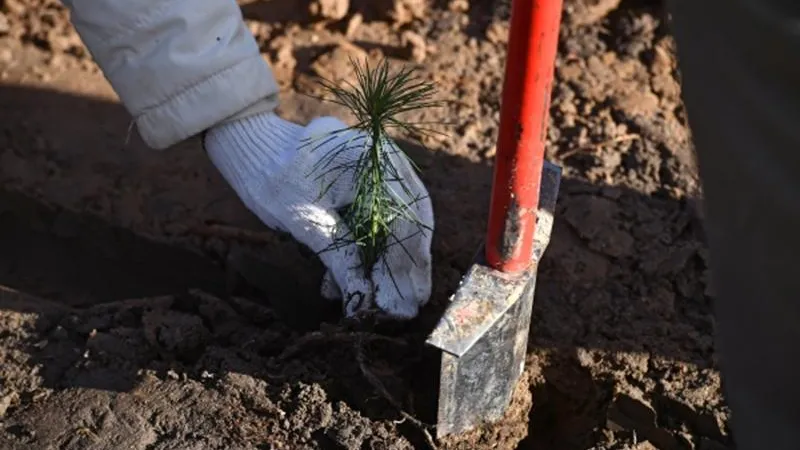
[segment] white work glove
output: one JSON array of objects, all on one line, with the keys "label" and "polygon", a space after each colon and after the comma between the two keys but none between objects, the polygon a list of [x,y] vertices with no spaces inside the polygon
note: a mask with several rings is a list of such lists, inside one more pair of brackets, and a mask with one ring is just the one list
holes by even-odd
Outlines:
[{"label": "white work glove", "polygon": [[[420,232],[420,225],[398,218],[394,234],[403,245],[390,245],[383,261],[378,262],[370,274],[364,275],[360,254],[355,244],[342,245],[341,233],[346,230],[337,211],[353,202],[355,188],[352,172],[343,174],[335,171],[318,178],[326,169],[355,161],[364,150],[366,136],[355,130],[328,134],[348,127],[334,117],[317,118],[304,127],[282,119],[273,113],[264,113],[214,127],[207,132],[204,139],[206,148],[211,160],[249,209],[259,217],[268,227],[286,232],[318,254],[328,271],[322,281],[321,294],[328,299],[343,299],[344,314],[349,317],[377,306],[385,313],[395,318],[414,318],[431,295],[431,240],[434,226],[432,206],[426,189],[408,162],[400,156],[394,158],[395,165],[412,197],[403,200],[412,204],[418,219],[427,229]],[[343,142],[347,142],[348,149],[338,153],[336,162],[323,161],[324,168],[317,163]],[[395,191],[404,197],[407,192],[395,185]]]}]

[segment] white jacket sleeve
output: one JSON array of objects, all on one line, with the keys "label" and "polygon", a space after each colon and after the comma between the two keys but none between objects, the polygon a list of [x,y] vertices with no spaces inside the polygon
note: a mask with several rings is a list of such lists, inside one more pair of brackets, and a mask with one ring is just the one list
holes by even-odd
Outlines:
[{"label": "white jacket sleeve", "polygon": [[71,12],[71,19],[79,35],[126,108],[132,114],[142,138],[152,148],[163,149],[201,132],[220,122],[274,109],[277,103],[278,88],[271,70],[261,56],[256,42],[243,20],[241,11],[234,0],[62,0]]}]

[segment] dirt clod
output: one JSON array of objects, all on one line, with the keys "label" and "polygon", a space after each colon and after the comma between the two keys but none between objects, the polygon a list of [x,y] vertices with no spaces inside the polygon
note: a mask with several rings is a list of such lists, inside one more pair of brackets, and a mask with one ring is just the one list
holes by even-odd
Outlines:
[{"label": "dirt clod", "polygon": [[504,44],[508,42],[509,27],[507,23],[497,22],[493,22],[487,27],[486,34],[486,39],[495,44]]},{"label": "dirt clod", "polygon": [[448,8],[450,11],[462,13],[469,11],[469,0],[450,0],[448,3]]},{"label": "dirt clod", "polygon": [[568,3],[568,17],[573,25],[578,26],[584,26],[594,24],[604,18],[612,11],[618,8],[621,0],[588,0],[581,2],[574,2]]},{"label": "dirt clod", "polygon": [[142,323],[146,340],[152,346],[163,350],[171,354],[186,356],[202,351],[211,335],[208,329],[204,326],[201,318],[197,316],[173,311],[153,310],[143,315]]},{"label": "dirt clod", "polygon": [[402,35],[402,39],[406,46],[410,55],[410,59],[417,63],[420,63],[424,61],[427,55],[427,46],[424,37],[411,31],[405,31]]},{"label": "dirt clod", "polygon": [[350,5],[349,0],[314,0],[310,2],[309,9],[311,15],[327,19],[338,20],[342,19],[347,15]]},{"label": "dirt clod", "polygon": [[358,30],[364,22],[363,15],[359,13],[355,13],[348,22],[345,33],[345,38],[351,39],[355,36]]},{"label": "dirt clod", "polygon": [[335,48],[316,59],[310,67],[315,72],[317,76],[335,83],[340,83],[346,81],[353,81],[354,71],[353,66],[351,61],[357,61],[361,63],[368,59],[368,55],[366,51],[355,45],[342,41],[340,41]]},{"label": "dirt clod", "polygon": [[383,0],[383,3],[390,3],[387,7],[387,11],[389,11],[389,17],[395,22],[395,26],[405,24],[417,19],[425,19],[429,8],[429,0]]},{"label": "dirt clod", "polygon": [[286,87],[292,78],[297,65],[297,61],[294,55],[294,47],[289,39],[281,38],[277,38],[271,42],[270,47],[272,50],[270,60],[270,65],[275,72],[281,86]]}]

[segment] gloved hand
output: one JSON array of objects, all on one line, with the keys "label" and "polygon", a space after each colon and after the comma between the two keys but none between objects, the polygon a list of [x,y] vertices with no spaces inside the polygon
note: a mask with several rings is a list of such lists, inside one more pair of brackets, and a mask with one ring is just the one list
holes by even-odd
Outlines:
[{"label": "gloved hand", "polygon": [[[337,211],[353,202],[355,188],[352,175],[331,172],[320,178],[325,169],[317,164],[342,142],[348,142],[347,150],[337,153],[336,161],[325,160],[326,167],[336,167],[356,160],[364,150],[365,135],[353,130],[328,134],[346,128],[346,124],[332,117],[317,118],[304,127],[282,119],[273,113],[265,113],[212,127],[205,135],[205,146],[211,160],[249,209],[259,217],[268,227],[286,232],[318,254],[328,270],[321,284],[322,296],[331,299],[343,299],[344,315],[351,316],[377,305],[382,311],[395,318],[414,318],[431,295],[431,240],[434,226],[432,206],[427,191],[409,163],[399,156],[394,157],[394,164],[413,198],[403,199],[412,203],[419,220],[428,228],[421,233],[418,225],[401,219],[396,222],[395,234],[403,245],[391,245],[384,256],[386,265],[379,260],[370,274],[365,276],[358,249],[355,244],[343,245],[340,238],[346,230]],[[396,188],[396,193],[405,194],[404,189]]]}]

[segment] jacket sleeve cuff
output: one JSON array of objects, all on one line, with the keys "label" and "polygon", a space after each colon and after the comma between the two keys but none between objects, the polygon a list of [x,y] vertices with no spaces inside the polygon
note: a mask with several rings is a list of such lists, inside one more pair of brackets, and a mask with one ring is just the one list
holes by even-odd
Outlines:
[{"label": "jacket sleeve cuff", "polygon": [[278,87],[271,70],[260,54],[256,54],[201,81],[172,96],[163,103],[146,109],[135,117],[137,128],[145,143],[152,148],[160,150],[167,148],[185,139],[192,137],[217,124],[259,113],[274,110],[278,103]]}]

